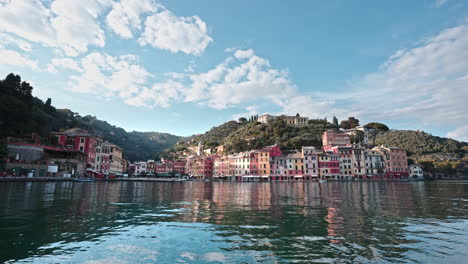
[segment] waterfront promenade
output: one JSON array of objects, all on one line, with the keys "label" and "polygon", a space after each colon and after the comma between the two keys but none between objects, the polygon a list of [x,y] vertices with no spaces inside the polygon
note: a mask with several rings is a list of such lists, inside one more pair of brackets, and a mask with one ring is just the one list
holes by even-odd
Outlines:
[{"label": "waterfront promenade", "polygon": [[[32,178],[26,177],[0,177],[0,182],[68,182],[73,181],[80,178],[74,178],[54,177],[30,177]],[[182,178],[144,178],[138,177],[136,178],[113,178],[109,179],[97,178],[93,179],[95,181],[121,181],[142,182],[180,182],[186,180]]]}]

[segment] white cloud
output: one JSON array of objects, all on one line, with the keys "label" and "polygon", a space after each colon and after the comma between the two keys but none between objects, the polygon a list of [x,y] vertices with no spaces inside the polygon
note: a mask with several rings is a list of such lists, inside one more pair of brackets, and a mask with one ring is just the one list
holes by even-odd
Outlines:
[{"label": "white cloud", "polygon": [[124,38],[133,38],[133,30],[141,30],[141,20],[140,16],[146,13],[153,12],[158,9],[158,5],[154,1],[150,0],[122,0],[122,1],[113,3],[112,9],[107,16],[106,19],[108,25],[115,33]]},{"label": "white cloud", "polygon": [[49,64],[47,66],[47,72],[55,74],[56,72],[57,74],[57,71],[55,67],[53,66],[55,65]]},{"label": "white cloud", "polygon": [[29,41],[41,43],[47,46],[56,46],[55,39],[55,32],[50,23],[51,12],[38,0],[23,0],[21,1],[4,1],[0,2],[0,31],[8,32],[19,36]]},{"label": "white cloud", "polygon": [[55,31],[57,36],[57,42],[60,48],[64,50],[67,55],[72,56],[76,56],[87,51],[89,46],[103,47],[105,44],[105,39],[104,32],[100,26],[99,17],[104,10],[111,4],[111,0],[82,0],[78,1],[74,0],[55,0],[51,5],[51,10],[55,15],[51,20],[51,24]]},{"label": "white cloud", "polygon": [[81,1],[67,0],[56,0],[51,3],[50,9],[45,7],[41,1],[37,0],[22,0],[20,1],[6,1],[0,2],[0,31],[9,32],[32,42],[36,42],[48,47],[54,47],[59,48],[65,52],[68,56],[75,56],[88,50],[88,46],[94,46],[103,47],[105,43],[104,33],[100,26],[98,19],[100,15],[111,2],[110,0],[85,0]]},{"label": "white cloud", "polygon": [[0,46],[4,45],[5,46],[15,46],[19,48],[24,51],[28,52],[32,50],[32,47],[30,43],[26,41],[19,38],[12,37],[11,35],[3,33],[0,32]]},{"label": "white cloud", "polygon": [[148,45],[173,52],[183,52],[187,54],[191,54],[198,55],[202,53],[209,43],[213,41],[207,32],[207,27],[204,21],[197,16],[187,17],[178,17],[168,10],[164,10],[164,11],[156,13],[146,18],[144,31],[139,39],[139,43],[142,45]]},{"label": "white cloud", "polygon": [[158,106],[163,107],[169,107],[173,101],[177,101],[181,99],[183,92],[185,88],[183,84],[175,81],[170,80],[163,83],[156,83],[150,88],[143,88],[136,96],[126,99],[125,101],[127,104],[135,106],[152,107]]},{"label": "white cloud", "polygon": [[79,72],[82,72],[82,70],[78,62],[71,58],[56,58],[52,59],[52,65],[54,66],[72,70]]},{"label": "white cloud", "polygon": [[268,60],[255,55],[253,50],[235,50],[233,55],[229,56],[226,60],[212,69],[204,73],[191,75],[190,78],[192,82],[186,94],[185,101],[190,102],[199,102],[207,105],[213,108],[222,109],[258,100],[268,100],[277,103],[288,97],[296,94],[296,87],[290,79],[287,71],[272,68]]},{"label": "white cloud", "polygon": [[451,138],[455,138],[462,141],[467,142],[468,142],[468,125],[463,125],[454,130],[449,132],[447,135],[447,137]]},{"label": "white cloud", "polygon": [[75,75],[70,77],[72,81],[68,89],[75,92],[93,94],[103,97],[119,97],[125,99],[136,95],[143,90],[150,75],[143,66],[138,65],[137,57],[130,55],[126,55],[118,57],[114,57],[109,55],[93,52],[82,59],[81,63],[83,71],[82,75]]},{"label": "white cloud", "polygon": [[[202,53],[206,47],[212,40],[208,34],[206,23],[197,16],[185,17],[178,17],[161,5],[152,0],[123,0],[119,1],[107,0],[52,0],[49,6],[38,0],[5,0],[0,2],[0,32],[5,32],[13,34],[31,42],[38,43],[46,47],[58,48],[68,56],[77,56],[86,52],[91,47],[105,47],[105,33],[101,26],[101,18],[106,17],[107,24],[111,30],[121,37],[128,39],[133,38],[135,33],[139,35],[138,42],[142,45],[150,45],[154,47],[168,50],[172,52],[181,52],[198,55]],[[142,23],[145,15],[150,15],[146,18],[143,28]],[[27,45],[22,45],[21,48],[30,49]]]},{"label": "white cloud", "polygon": [[38,63],[39,62],[30,59],[26,57],[15,51],[6,49],[0,46],[0,64],[7,65],[23,67],[30,68],[34,70],[39,70]]}]

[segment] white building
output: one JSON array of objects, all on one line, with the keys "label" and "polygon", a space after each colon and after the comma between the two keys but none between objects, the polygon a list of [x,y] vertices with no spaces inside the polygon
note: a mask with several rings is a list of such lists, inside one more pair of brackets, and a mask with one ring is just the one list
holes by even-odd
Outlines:
[{"label": "white building", "polygon": [[351,136],[356,136],[358,132],[356,131],[360,131],[363,132],[363,140],[361,143],[365,145],[367,145],[372,142],[370,142],[372,137],[371,135],[372,129],[369,129],[363,126],[357,126],[357,127],[345,131],[345,133]]},{"label": "white building", "polygon": [[410,174],[410,178],[420,179],[424,179],[422,167],[420,165],[416,164],[413,164],[409,166]]},{"label": "white building", "polygon": [[380,153],[374,150],[365,149],[365,155],[366,169],[367,177],[371,178],[376,176],[380,176],[385,174],[385,163]]},{"label": "white building", "polygon": [[137,176],[142,174],[146,174],[147,172],[147,162],[141,161],[140,162],[136,162],[134,163],[135,167],[135,175]]},{"label": "white building", "polygon": [[276,117],[269,114],[265,114],[260,116],[259,116],[257,120],[257,121],[262,123],[267,124],[269,120],[277,119],[276,118]]},{"label": "white building", "polygon": [[356,146],[352,148],[352,163],[353,170],[352,172],[354,177],[355,177],[359,179],[365,178],[363,177],[367,175],[366,171],[365,160],[365,148],[363,147]]},{"label": "white building", "polygon": [[302,149],[302,154],[304,167],[304,171],[303,172],[305,176],[310,176],[314,178],[318,178],[319,173],[317,153],[321,151],[312,146],[303,146]]},{"label": "white building", "polygon": [[287,160],[288,158],[284,156],[274,157],[275,170],[275,172],[274,170],[276,176],[283,176],[287,175]]}]

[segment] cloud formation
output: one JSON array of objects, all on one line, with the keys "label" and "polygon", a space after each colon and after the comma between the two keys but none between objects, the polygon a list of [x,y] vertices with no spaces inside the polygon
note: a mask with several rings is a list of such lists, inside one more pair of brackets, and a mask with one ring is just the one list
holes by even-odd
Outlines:
[{"label": "cloud formation", "polygon": [[0,64],[7,65],[23,67],[30,68],[34,70],[39,70],[38,63],[38,62],[29,58],[24,56],[16,51],[5,49],[0,45]]},{"label": "cloud formation", "polygon": [[187,17],[178,17],[168,10],[163,10],[162,12],[158,12],[146,18],[144,31],[139,39],[139,43],[144,46],[149,45],[157,48],[164,49],[174,52],[183,52],[187,54],[200,55],[205,49],[209,43],[214,40],[208,35],[206,23],[197,16]]},{"label": "cloud formation", "polygon": [[142,31],[142,22],[141,15],[149,13],[158,10],[158,5],[154,1],[150,0],[122,0],[122,1],[113,3],[112,9],[106,17],[106,21],[108,25],[115,33],[124,38],[129,39],[134,37],[135,31]]},{"label": "cloud formation", "polygon": [[146,69],[138,64],[138,58],[133,55],[125,55],[116,57],[96,52],[94,52],[81,59],[80,64],[82,71],[81,75],[73,75],[70,77],[71,81],[69,85],[68,89],[74,92],[92,94],[106,98],[119,97],[125,99],[139,94],[144,88],[148,78],[152,76]]},{"label": "cloud formation", "polygon": [[[159,3],[151,0],[123,0],[119,1],[105,0],[54,0],[47,6],[39,0],[22,0],[14,1],[0,1],[0,32],[9,33],[0,35],[0,43],[8,41],[14,36],[44,46],[58,49],[68,56],[77,56],[87,52],[90,47],[105,47],[106,39],[104,24],[120,37],[127,39],[135,38],[141,45],[146,45],[175,52],[198,55],[202,53],[209,43],[213,41],[207,32],[207,27],[204,21],[197,16],[187,17],[178,17]],[[143,27],[142,20],[146,20]],[[28,49],[25,45],[21,47]]]}]

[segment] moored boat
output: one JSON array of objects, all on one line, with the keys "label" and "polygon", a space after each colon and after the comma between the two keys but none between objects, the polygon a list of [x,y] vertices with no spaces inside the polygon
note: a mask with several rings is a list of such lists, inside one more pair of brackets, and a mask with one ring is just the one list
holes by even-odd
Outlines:
[{"label": "moored boat", "polygon": [[73,180],[77,182],[93,182],[93,179],[81,178],[74,178]]}]

